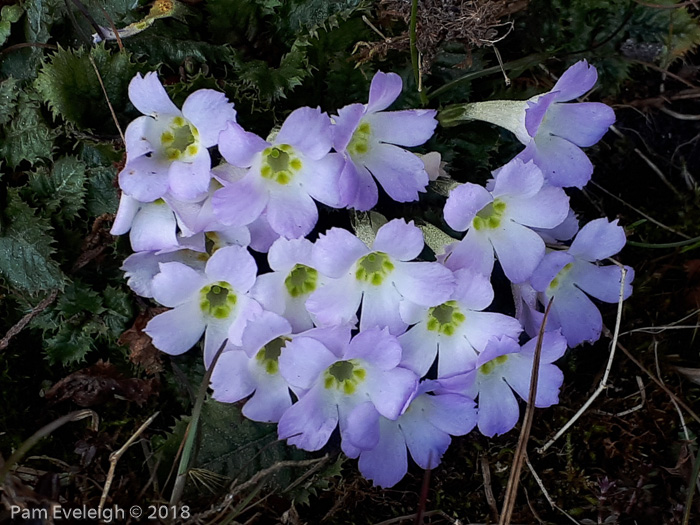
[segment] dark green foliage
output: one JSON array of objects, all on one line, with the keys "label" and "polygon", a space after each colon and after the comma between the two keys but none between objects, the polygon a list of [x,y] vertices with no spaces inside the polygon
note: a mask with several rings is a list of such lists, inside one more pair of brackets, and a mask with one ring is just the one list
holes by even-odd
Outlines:
[{"label": "dark green foliage", "polygon": [[291,34],[302,32],[311,32],[320,28],[325,28],[327,24],[331,27],[337,26],[337,17],[346,18],[365,2],[362,0],[288,0],[278,12],[280,31]]},{"label": "dark green foliage", "polygon": [[15,109],[11,114],[9,125],[5,126],[0,149],[0,153],[5,159],[8,165],[14,168],[24,161],[32,165],[42,160],[52,158],[53,142],[56,132],[48,126],[41,112],[40,100],[36,92],[24,91],[19,94]]},{"label": "dark green foliage", "polygon": [[85,185],[87,178],[85,164],[74,157],[63,157],[55,162],[50,172],[45,167],[41,167],[30,175],[28,185],[23,188],[23,193],[26,198],[30,199],[41,207],[44,215],[55,215],[62,221],[72,221],[83,207],[84,197],[86,192]]},{"label": "dark green foliage", "polygon": [[49,223],[45,218],[35,215],[35,211],[20,198],[17,191],[13,189],[8,192],[8,202],[2,217],[2,227],[0,231],[0,274],[7,284],[28,293],[33,293],[62,287],[65,281],[64,275],[52,256],[55,252],[54,242],[50,234],[51,230]]},{"label": "dark green foliage", "polygon": [[45,339],[44,346],[46,357],[51,364],[68,364],[84,361],[88,353],[101,345],[115,346],[116,340],[127,327],[132,315],[131,301],[128,294],[118,287],[108,286],[100,292],[87,283],[80,280],[73,280],[59,297],[55,304],[33,322],[33,326],[43,330]]},{"label": "dark green foliage", "polygon": [[36,82],[37,89],[52,111],[55,117],[59,116],[82,129],[106,128],[113,130],[114,126],[101,85],[90,59],[94,61],[102,79],[108,98],[114,107],[124,107],[127,100],[127,90],[129,82],[137,72],[144,70],[144,67],[133,62],[130,54],[126,52],[109,52],[103,44],[88,50],[84,48],[73,50],[60,48],[44,64]]},{"label": "dark green foliage", "polygon": [[37,43],[45,43],[49,40],[51,26],[62,17],[65,12],[65,2],[61,0],[25,0],[19,4],[24,8],[26,13],[25,24],[25,35],[28,42]]},{"label": "dark green foliage", "polygon": [[117,171],[112,168],[102,167],[96,167],[88,170],[89,174],[85,200],[87,210],[90,216],[96,217],[106,213],[114,213],[118,205],[118,195],[117,190],[114,185],[114,179]]},{"label": "dark green foliage", "polygon": [[[253,422],[243,417],[238,406],[207,399],[203,405],[199,425],[199,433],[193,453],[193,460],[190,468],[203,469],[222,476],[230,481],[236,479],[240,484],[255,474],[279,461],[306,458],[307,454],[294,448],[286,446],[284,442],[277,441],[276,425]],[[171,465],[184,436],[190,417],[186,416],[177,422],[173,430],[160,446],[159,451],[164,465]],[[282,488],[291,481],[290,471],[280,471],[274,476],[275,486]]]},{"label": "dark green foliage", "polygon": [[17,80],[13,78],[9,78],[0,83],[0,125],[5,125],[11,120],[16,108],[16,101],[20,92]]}]

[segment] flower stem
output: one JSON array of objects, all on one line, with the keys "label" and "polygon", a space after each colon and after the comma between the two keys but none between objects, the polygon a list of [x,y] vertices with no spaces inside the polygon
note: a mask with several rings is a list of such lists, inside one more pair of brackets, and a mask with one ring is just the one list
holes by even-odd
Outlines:
[{"label": "flower stem", "polygon": [[416,29],[417,25],[417,20],[418,0],[412,0],[412,4],[409,31],[410,46],[411,58],[416,85],[421,98],[422,103],[425,105],[428,100],[422,89],[422,83],[417,46],[417,33]]}]

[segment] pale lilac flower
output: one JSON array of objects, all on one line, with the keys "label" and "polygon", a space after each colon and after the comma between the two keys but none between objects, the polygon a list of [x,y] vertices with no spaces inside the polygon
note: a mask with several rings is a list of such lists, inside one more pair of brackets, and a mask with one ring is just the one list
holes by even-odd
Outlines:
[{"label": "pale lilac flower", "polygon": [[307,330],[314,326],[311,316],[305,307],[305,302],[311,294],[322,286],[328,279],[313,268],[312,255],[313,244],[307,239],[291,239],[279,238],[270,248],[268,255],[268,262],[273,272],[258,276],[256,283],[251,292],[252,296],[262,304],[264,308],[285,317],[291,324],[295,332]]},{"label": "pale lilac flower", "polygon": [[126,258],[121,268],[125,273],[127,284],[135,293],[143,297],[153,298],[152,280],[160,271],[160,263],[176,262],[181,263],[203,273],[209,255],[204,251],[203,242],[201,249],[195,248],[186,248],[170,251],[153,252],[149,251],[135,253]]},{"label": "pale lilac flower", "polygon": [[[253,420],[263,422],[278,422],[283,413],[292,405],[290,386],[279,371],[279,358],[288,343],[298,336],[292,334],[292,328],[288,321],[280,316],[265,310],[260,316],[250,322],[244,331],[241,347],[230,347],[221,355],[212,375],[211,384],[214,400],[232,403],[251,396],[244,405],[242,411],[243,415]],[[312,338],[330,348],[344,349],[350,340],[350,327],[346,326],[309,330],[297,335],[301,337]],[[301,397],[306,391],[302,389],[292,388],[296,396]]]},{"label": "pale lilac flower", "polygon": [[132,249],[136,251],[154,251],[179,248],[179,244],[177,232],[177,220],[174,212],[168,204],[161,198],[151,202],[141,202],[122,192],[118,210],[112,227],[110,231],[111,235],[122,235],[128,232]]},{"label": "pale lilac flower", "polygon": [[403,350],[402,366],[412,369],[420,376],[427,374],[437,355],[438,361],[438,378],[465,372],[473,368],[479,353],[484,350],[489,338],[506,336],[517,339],[522,329],[519,322],[515,319],[500,313],[482,311],[492,303],[494,295],[493,289],[488,278],[471,270],[462,269],[455,272],[456,288],[448,301],[432,308],[421,307],[405,302],[401,304],[401,314],[404,321],[414,325],[405,333],[399,337]]},{"label": "pale lilac flower", "polygon": [[355,407],[369,400],[380,414],[390,419],[396,419],[401,413],[417,387],[418,378],[412,371],[398,366],[401,356],[401,348],[397,340],[385,329],[375,328],[358,333],[340,353],[315,339],[299,336],[290,341],[279,357],[280,372],[293,389],[307,390],[305,394],[281,416],[278,427],[279,438],[310,452],[318,450],[325,445],[334,430],[339,424],[343,449],[351,455],[356,454],[357,450],[346,438],[348,427],[348,417]]},{"label": "pale lilac flower", "polygon": [[338,228],[333,228],[319,237],[314,246],[313,265],[320,273],[330,278],[326,284],[311,294],[305,305],[319,326],[351,322],[361,304],[360,330],[375,327],[387,327],[394,336],[404,332],[408,325],[400,316],[399,304],[404,301],[427,307],[436,306],[446,301],[454,290],[454,278],[451,271],[436,262],[410,262],[420,254],[424,246],[422,232],[412,222],[408,223],[401,219],[395,219],[380,227],[370,250],[364,242],[346,230]]},{"label": "pale lilac flower", "polygon": [[464,238],[452,248],[444,264],[453,270],[465,267],[471,268],[485,275],[490,275],[493,268],[495,252],[506,276],[513,282],[518,283],[528,279],[545,254],[544,240],[530,228],[553,228],[565,220],[569,210],[569,200],[563,190],[546,184],[541,171],[531,162],[526,164],[515,158],[500,169],[496,175],[492,191],[471,183],[461,185],[451,191],[444,209],[444,217],[448,225],[456,231],[467,231]]},{"label": "pale lilac flower", "polygon": [[561,187],[583,187],[590,179],[593,169],[591,162],[580,148],[591,146],[599,141],[616,119],[613,110],[604,104],[592,102],[578,103],[564,103],[582,96],[594,86],[597,80],[597,70],[584,60],[575,64],[565,71],[550,92],[536,96],[524,101],[506,100],[496,100],[471,103],[450,108],[440,115],[444,126],[456,121],[473,120],[483,120],[502,127],[514,133],[517,139],[527,147],[516,156],[525,162],[532,161],[540,168],[549,184]]},{"label": "pale lilac flower", "polygon": [[[617,265],[599,266],[595,262],[616,255],[626,243],[624,229],[617,224],[617,220],[609,222],[605,219],[598,219],[588,223],[580,230],[568,250],[562,251],[553,251],[547,254],[530,279],[533,288],[542,294],[541,301],[544,305],[554,296],[550,317],[553,326],[560,326],[569,345],[573,347],[585,342],[594,342],[599,338],[602,328],[602,318],[600,312],[588,295],[605,302],[614,303],[619,302],[622,274],[621,270]],[[631,296],[634,271],[629,267],[625,266],[627,271],[623,293],[623,300]]]},{"label": "pale lilac flower", "polygon": [[344,156],[345,162],[340,181],[344,205],[361,210],[369,210],[377,203],[378,191],[374,178],[378,181],[389,196],[397,202],[418,201],[418,192],[424,192],[429,180],[423,162],[415,155],[401,148],[421,145],[431,137],[437,124],[435,110],[408,110],[387,112],[383,111],[397,99],[402,89],[402,80],[397,74],[378,72],[373,76],[367,105],[353,104],[343,107],[334,118],[333,135],[333,147]]},{"label": "pale lilac flower", "polygon": [[160,303],[173,309],[158,315],[151,320],[144,331],[152,337],[154,346],[170,355],[178,355],[190,349],[204,335],[204,362],[208,367],[217,351],[226,338],[232,345],[241,345],[244,328],[249,320],[262,313],[262,307],[247,294],[256,279],[257,267],[253,258],[244,247],[230,246],[220,249],[209,258],[203,273],[178,262],[160,263],[160,272],[153,278],[152,287],[154,299]]},{"label": "pale lilac flower", "polygon": [[119,174],[119,185],[126,194],[142,202],[150,202],[163,197],[168,193],[181,200],[199,200],[209,187],[211,160],[207,149],[217,144],[219,134],[229,121],[235,121],[236,112],[223,94],[209,89],[198,90],[185,100],[182,111],[173,104],[155,73],[151,72],[142,77],[139,73],[131,81],[129,87],[129,97],[134,106],[144,115],[130,123],[125,134],[127,161],[125,167]]},{"label": "pale lilac flower", "polygon": [[431,469],[440,464],[442,456],[451,443],[451,436],[465,435],[475,426],[477,418],[474,400],[456,393],[429,394],[435,387],[436,383],[432,381],[423,381],[405,411],[395,421],[380,415],[372,403],[363,403],[353,410],[348,417],[348,430],[345,437],[356,448],[359,455],[359,468],[364,477],[373,481],[374,485],[386,488],[395,485],[404,477],[408,470],[407,448],[415,462],[423,469]]},{"label": "pale lilac flower", "polygon": [[[519,418],[520,410],[513,389],[524,401],[528,401],[533,362],[537,339],[533,338],[521,347],[512,338],[505,337],[498,339],[491,339],[486,348],[479,356],[474,371],[438,380],[441,386],[438,392],[456,392],[478,400],[478,427],[481,433],[489,437],[506,433],[515,426]],[[558,403],[559,390],[563,382],[563,372],[553,363],[564,354],[567,348],[566,341],[559,331],[545,332],[542,342],[535,407],[544,408]]]},{"label": "pale lilac flower", "polygon": [[252,133],[247,132],[238,124],[230,123],[220,136],[219,150],[229,164],[247,169],[245,176],[217,191],[213,198],[214,211],[218,218],[226,224],[241,226],[249,225],[265,213],[270,226],[279,235],[289,238],[305,237],[317,223],[318,212],[314,199],[332,207],[341,207],[338,183],[342,160],[337,154],[329,154],[331,147],[330,118],[318,108],[303,107],[292,112],[283,124],[278,134],[269,142]]},{"label": "pale lilac flower", "polygon": [[527,101],[524,124],[528,139],[519,138],[527,147],[517,156],[526,162],[532,160],[542,170],[549,184],[564,187],[573,186],[581,188],[589,181],[593,170],[593,165],[581,148],[591,146],[598,142],[616,120],[613,110],[605,104],[593,102],[563,104],[583,95],[593,87],[597,80],[597,71],[584,60],[575,64],[565,71],[550,92]]}]

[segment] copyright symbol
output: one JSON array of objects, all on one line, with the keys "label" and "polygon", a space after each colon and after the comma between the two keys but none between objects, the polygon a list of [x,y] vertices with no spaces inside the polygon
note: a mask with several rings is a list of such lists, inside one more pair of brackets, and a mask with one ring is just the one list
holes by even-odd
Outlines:
[{"label": "copyright symbol", "polygon": [[138,506],[132,506],[129,511],[130,516],[134,518],[139,518],[142,514],[142,509]]}]

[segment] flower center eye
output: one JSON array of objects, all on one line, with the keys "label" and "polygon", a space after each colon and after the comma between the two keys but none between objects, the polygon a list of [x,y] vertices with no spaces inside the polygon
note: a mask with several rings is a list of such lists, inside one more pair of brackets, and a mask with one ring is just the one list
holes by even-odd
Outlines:
[{"label": "flower center eye", "polygon": [[348,395],[350,395],[354,393],[358,384],[362,383],[366,377],[366,371],[360,367],[360,361],[352,358],[351,360],[339,361],[330,366],[324,373],[324,388],[329,389],[334,388]]},{"label": "flower center eye", "polygon": [[266,148],[263,152],[263,159],[261,167],[261,177],[272,180],[282,185],[288,184],[292,179],[294,173],[299,171],[304,166],[298,157],[294,156],[294,150],[289,144],[283,144],[278,146]]},{"label": "flower center eye", "polygon": [[224,319],[228,317],[235,306],[237,298],[231,286],[225,282],[221,281],[219,282],[210,284],[203,287],[200,291],[200,307],[203,312],[218,319]]},{"label": "flower center eye", "polygon": [[284,283],[289,294],[294,298],[311,293],[316,289],[317,285],[318,274],[316,270],[307,266],[301,264],[297,264],[288,275]]},{"label": "flower center eye", "polygon": [[278,364],[278,359],[281,354],[282,349],[285,347],[289,339],[284,337],[279,337],[267,343],[256,355],[256,359],[258,362],[265,370],[268,374],[273,375],[277,373],[279,369]]},{"label": "flower center eye", "polygon": [[499,227],[501,223],[502,217],[505,212],[507,204],[499,199],[495,199],[494,201],[488,204],[478,212],[473,220],[473,225],[476,230],[489,229],[494,229]]},{"label": "flower center eye", "polygon": [[394,265],[386,254],[381,252],[373,252],[361,258],[358,262],[355,275],[357,280],[364,281],[376,286],[382,284],[384,278],[394,270]]},{"label": "flower center eye", "polygon": [[438,332],[449,336],[453,335],[457,327],[461,325],[466,319],[465,315],[458,308],[456,301],[449,301],[436,307],[430,308],[428,312],[428,319],[427,326],[428,330]]},{"label": "flower center eye", "polygon": [[370,148],[371,125],[367,122],[361,122],[354,132],[346,149],[351,156],[358,156],[366,154]]},{"label": "flower center eye", "polygon": [[166,157],[171,161],[178,160],[186,160],[197,154],[199,148],[198,144],[199,136],[198,130],[191,124],[182,117],[175,117],[167,131],[163,132],[161,136],[161,141],[164,148]]},{"label": "flower center eye", "polygon": [[562,282],[573,267],[573,263],[568,263],[559,271],[555,277],[548,286],[548,292],[553,293],[562,283]]},{"label": "flower center eye", "polygon": [[479,373],[484,375],[488,375],[492,373],[497,366],[501,365],[507,361],[509,356],[507,355],[503,355],[497,357],[490,361],[484,364],[479,367]]}]

